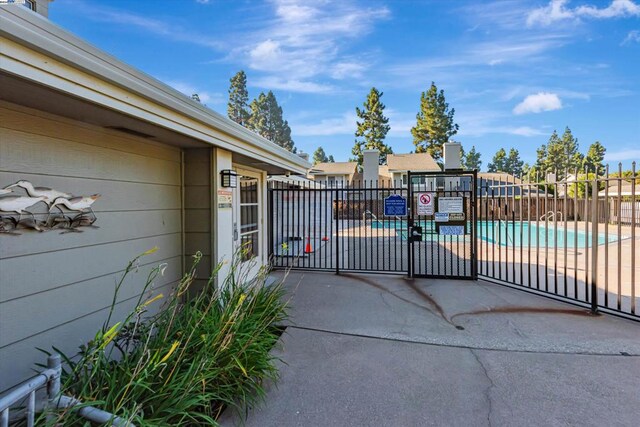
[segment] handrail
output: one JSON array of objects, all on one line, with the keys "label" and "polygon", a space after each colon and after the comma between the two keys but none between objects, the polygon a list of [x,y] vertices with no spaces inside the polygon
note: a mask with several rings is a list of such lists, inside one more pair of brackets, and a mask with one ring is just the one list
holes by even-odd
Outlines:
[{"label": "handrail", "polygon": [[557,212],[552,211],[548,211],[548,212],[542,215],[539,219],[541,221],[546,220],[544,219],[550,220],[555,218],[556,214],[559,214],[560,218],[560,222],[564,220],[563,212],[561,211],[555,211]]},{"label": "handrail", "polygon": [[27,425],[31,426],[35,424],[36,404],[36,391],[47,385],[46,405],[53,408],[62,409],[71,409],[77,412],[81,417],[93,422],[102,424],[109,423],[114,426],[136,427],[133,423],[94,407],[82,405],[80,401],[72,397],[60,395],[61,379],[61,358],[59,354],[53,354],[47,358],[47,369],[17,386],[0,398],[0,427],[8,427],[9,423],[10,407],[27,398],[26,418]]}]

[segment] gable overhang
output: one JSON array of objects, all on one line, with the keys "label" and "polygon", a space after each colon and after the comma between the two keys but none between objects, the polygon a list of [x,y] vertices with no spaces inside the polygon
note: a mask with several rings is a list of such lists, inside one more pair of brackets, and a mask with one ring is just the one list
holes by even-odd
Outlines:
[{"label": "gable overhang", "polygon": [[200,104],[172,88],[101,51],[29,10],[12,6],[0,6],[0,84],[3,89],[0,93],[1,100],[113,129],[123,129],[139,133],[161,143],[185,147],[214,146],[233,152],[234,161],[275,174],[281,173],[305,174],[311,164],[300,157],[276,145]]}]

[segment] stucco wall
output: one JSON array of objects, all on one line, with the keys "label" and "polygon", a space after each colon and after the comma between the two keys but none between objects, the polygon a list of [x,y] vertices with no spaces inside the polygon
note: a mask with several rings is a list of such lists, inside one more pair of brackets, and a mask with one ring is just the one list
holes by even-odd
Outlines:
[{"label": "stucco wall", "polygon": [[98,228],[87,228],[83,232],[62,234],[58,229],[44,232],[27,231],[15,236],[0,233],[0,391],[32,375],[35,362],[42,362],[45,357],[35,347],[49,349],[54,345],[71,354],[86,340],[92,337],[105,318],[116,281],[129,260],[137,254],[156,246],[159,250],[143,259],[138,272],[132,276],[122,291],[118,311],[122,312],[135,302],[148,271],[160,262],[169,264],[165,274],[156,283],[156,289],[166,291],[179,280],[182,265],[181,210],[181,158],[179,149],[125,134],[35,111],[0,101],[0,188],[22,179],[28,180],[36,185],[50,187],[78,195],[102,194],[94,206]]}]

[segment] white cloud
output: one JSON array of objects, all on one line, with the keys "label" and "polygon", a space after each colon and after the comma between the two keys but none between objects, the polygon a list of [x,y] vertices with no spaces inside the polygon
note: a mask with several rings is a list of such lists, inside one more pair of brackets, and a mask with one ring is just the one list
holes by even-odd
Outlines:
[{"label": "white cloud", "polygon": [[630,149],[614,152],[607,152],[605,155],[605,161],[628,161],[631,159],[640,159],[640,149]]},{"label": "white cloud", "polygon": [[625,45],[631,43],[636,42],[640,43],[640,31],[638,30],[631,30],[627,35],[625,39],[623,40],[622,45]]},{"label": "white cloud", "polygon": [[545,111],[557,110],[562,108],[562,102],[556,93],[540,92],[535,94],[529,95],[513,109],[513,113],[519,115],[529,113],[539,113]]},{"label": "white cloud", "polygon": [[305,124],[299,123],[292,124],[291,126],[296,136],[320,136],[343,135],[351,135],[355,134],[357,117],[354,110],[353,112],[345,112],[342,116],[333,118],[323,119],[318,122]]},{"label": "white cloud", "polygon": [[167,84],[182,93],[189,97],[190,97],[194,94],[198,94],[200,101],[204,104],[221,104],[226,102],[225,96],[223,94],[210,92],[203,90],[189,83],[180,81],[162,80]]},{"label": "white cloud", "polygon": [[216,49],[223,47],[223,43],[218,39],[214,38],[185,29],[167,22],[128,12],[117,9],[86,4],[82,1],[73,5],[77,8],[84,12],[84,16],[96,21],[114,23],[130,28],[135,27],[139,28],[147,32],[162,36],[171,40],[189,43]]},{"label": "white cloud", "polygon": [[541,135],[545,135],[546,132],[526,126],[520,126],[522,127],[508,128],[502,128],[501,130],[505,133],[522,136],[529,137]]},{"label": "white cloud", "polygon": [[551,0],[547,5],[530,11],[527,17],[527,25],[531,27],[537,24],[543,26],[547,26],[555,22],[571,20],[576,21],[582,18],[607,19],[614,18],[633,17],[640,16],[640,5],[631,0],[612,0],[610,4],[606,7],[601,8],[590,5],[584,5],[573,8],[568,7],[569,0]]},{"label": "white cloud", "polygon": [[308,93],[315,93],[320,94],[334,91],[334,87],[330,85],[318,83],[306,80],[292,79],[284,79],[274,76],[266,76],[268,77],[258,78],[251,81],[251,85],[272,90],[285,90],[293,92]]},{"label": "white cloud", "polygon": [[271,78],[285,75],[292,81],[304,81],[314,77],[327,77],[339,80],[349,77],[356,78],[362,75],[369,62],[359,57],[344,57],[346,43],[370,32],[376,22],[387,17],[390,13],[387,8],[358,7],[350,1],[327,0],[319,2],[311,2],[300,0],[272,0],[274,16],[267,18],[262,26],[254,31],[250,31],[239,37],[240,47],[231,52],[230,59],[244,61],[252,69],[269,73]]}]

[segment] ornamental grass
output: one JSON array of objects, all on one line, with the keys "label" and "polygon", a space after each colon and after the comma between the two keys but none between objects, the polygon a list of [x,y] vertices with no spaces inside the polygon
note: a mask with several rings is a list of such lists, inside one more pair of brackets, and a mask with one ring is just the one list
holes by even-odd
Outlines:
[{"label": "ornamental grass", "polygon": [[[65,365],[62,382],[62,393],[80,400],[85,404],[104,410],[138,426],[213,425],[226,407],[241,414],[244,409],[255,405],[264,397],[265,380],[276,381],[278,375],[271,349],[279,339],[280,325],[287,317],[287,306],[281,284],[266,285],[267,270],[263,268],[249,281],[247,263],[231,262],[229,273],[221,284],[214,281],[222,266],[218,264],[203,289],[195,290],[196,268],[203,255],[195,255],[192,267],[170,294],[164,295],[153,291],[153,284],[164,271],[165,265],[156,266],[147,277],[144,290],[131,312],[123,319],[115,319],[118,296],[130,274],[135,270],[141,258],[153,252],[148,251],[130,261],[116,286],[110,310],[103,326],[91,341],[81,347],[77,356],[62,355]],[[71,409],[43,414],[39,423],[51,425],[86,425]],[[235,260],[244,259],[239,253]]]}]

